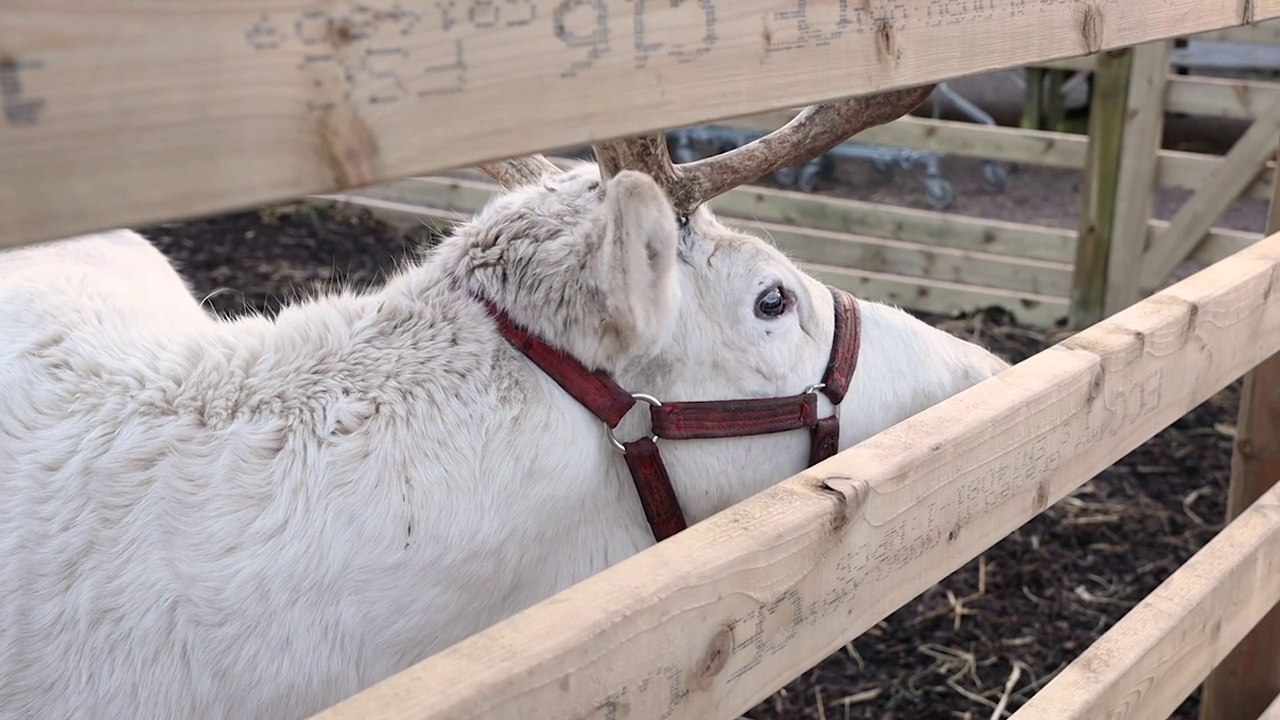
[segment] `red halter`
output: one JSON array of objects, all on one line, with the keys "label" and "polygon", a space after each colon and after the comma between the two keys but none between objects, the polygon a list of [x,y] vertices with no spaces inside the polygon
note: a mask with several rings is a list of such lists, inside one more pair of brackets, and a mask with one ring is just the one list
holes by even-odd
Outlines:
[{"label": "red halter", "polygon": [[[856,367],[860,346],[860,314],[854,296],[830,286],[834,302],[834,335],[829,361],[823,379],[797,395],[776,398],[673,402],[667,404],[647,394],[627,392],[603,372],[589,370],[574,358],[523,329],[491,301],[483,300],[505,338],[608,427],[610,441],[624,455],[655,539],[660,541],[685,529],[687,525],[656,443],[659,438],[672,440],[745,436],[809,428],[811,432],[810,466],[837,453],[839,434],[839,413],[819,419],[816,392],[820,390],[837,408],[843,399]],[[625,443],[616,439],[613,430],[638,400],[649,403],[652,435]]]}]

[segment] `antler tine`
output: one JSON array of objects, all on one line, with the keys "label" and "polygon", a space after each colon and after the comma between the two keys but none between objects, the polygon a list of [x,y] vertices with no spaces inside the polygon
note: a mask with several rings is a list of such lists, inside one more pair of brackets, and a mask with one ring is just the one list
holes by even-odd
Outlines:
[{"label": "antler tine", "polygon": [[560,169],[543,155],[533,155],[480,164],[478,169],[507,189],[536,182],[546,175],[559,173]]},{"label": "antler tine", "polygon": [[784,126],[752,142],[721,154],[673,167],[671,173],[675,178],[669,193],[678,212],[686,215],[704,202],[735,187],[752,181],[780,168],[800,164],[826,152],[862,130],[889,122],[908,113],[928,98],[936,85],[928,85],[808,106]]},{"label": "antler tine", "polygon": [[601,181],[606,181],[624,169],[638,170],[648,174],[663,188],[670,192],[677,179],[677,175],[669,153],[664,134],[656,133],[607,142],[597,143],[592,146],[600,171]]}]

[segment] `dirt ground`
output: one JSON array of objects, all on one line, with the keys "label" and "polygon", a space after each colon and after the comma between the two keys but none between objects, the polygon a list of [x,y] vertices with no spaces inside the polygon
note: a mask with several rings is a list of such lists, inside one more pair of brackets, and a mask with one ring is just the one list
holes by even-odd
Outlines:
[{"label": "dirt ground", "polygon": [[[1008,712],[1017,708],[1221,529],[1238,392],[1233,385],[1168,428],[1068,497],[750,711],[750,720],[876,718],[880,720],[990,718],[1016,666],[1021,674],[1009,693]],[[303,204],[146,228],[143,232],[180,265],[211,309],[230,316],[249,311],[272,313],[284,302],[343,284],[376,284],[428,238],[427,231],[407,237],[359,216],[337,216]],[[1079,172],[1039,168],[1011,168],[1008,190],[997,194],[983,188],[978,162],[948,157],[943,170],[958,190],[953,212],[1073,227],[1079,204]],[[952,332],[978,341],[1016,363],[1046,347],[1049,339],[994,309],[963,318],[926,318]],[[840,188],[821,191],[926,209],[917,174],[901,171],[889,184],[879,184],[867,168],[842,168]],[[1242,129],[1223,122],[1182,123],[1172,118],[1165,146],[1226,149]],[[1222,226],[1261,231],[1266,203],[1243,202],[1232,209]],[[1157,215],[1168,218],[1186,195],[1167,193],[1160,198]],[[1173,717],[1195,718],[1196,694]]]}]

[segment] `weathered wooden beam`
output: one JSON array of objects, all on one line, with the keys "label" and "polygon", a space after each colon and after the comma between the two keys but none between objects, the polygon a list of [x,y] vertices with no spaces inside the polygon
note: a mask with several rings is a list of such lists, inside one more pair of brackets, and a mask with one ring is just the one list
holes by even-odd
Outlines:
[{"label": "weathered wooden beam", "polygon": [[1046,81],[1049,70],[1043,67],[1030,66],[1025,69],[1025,80],[1026,84],[1023,101],[1023,111],[1019,121],[1019,127],[1024,130],[1044,130],[1044,97]]},{"label": "weathered wooden beam", "polygon": [[[998,288],[985,287],[966,282],[950,282],[800,261],[800,266],[822,281],[840,287],[865,299],[891,303],[908,309],[945,315],[993,306],[1005,308],[1021,321],[1037,327],[1053,327],[1066,313],[1066,299]],[[424,226],[436,232],[445,232],[472,213],[371,197],[362,193],[310,196],[309,201],[324,204],[336,204],[366,209],[402,228]]]},{"label": "weathered wooden beam", "polygon": [[[1021,129],[950,120],[937,120],[911,116],[865,131],[852,138],[856,141],[953,154],[961,156],[1051,167],[1084,168],[1088,142],[1087,136],[1068,133]],[[1157,153],[1157,181],[1160,187],[1200,188],[1221,160],[1216,155],[1161,149]],[[795,110],[782,110],[727,119],[724,124],[758,130],[771,130],[781,126],[795,115]],[[1269,197],[1271,181],[1269,172],[1259,172],[1243,195],[1265,199]]]},{"label": "weathered wooden beam", "polygon": [[[1074,235],[1070,230],[963,216],[756,186],[742,186],[712,200],[708,206],[720,216],[750,222],[785,224],[803,228],[904,241],[951,249],[1010,256],[1019,259],[1069,263],[1073,257]],[[498,188],[492,181],[477,179],[427,177],[395,181],[354,191],[357,195],[471,213],[478,212]]]},{"label": "weathered wooden beam", "polygon": [[[1231,523],[1263,496],[1275,492],[1272,488],[1280,477],[1280,355],[1273,355],[1244,375],[1236,434],[1234,442],[1225,521]],[[1280,692],[1280,608],[1274,608],[1263,617],[1212,673],[1205,682],[1201,702],[1200,720],[1254,720]],[[1266,225],[1268,233],[1280,232],[1280,182],[1276,182]],[[1280,575],[1280,566],[1270,571],[1272,576]]]},{"label": "weathered wooden beam", "polygon": [[1079,72],[1086,71],[1092,71],[1096,68],[1098,55],[1094,54],[1084,55],[1041,63],[1037,63],[1037,66],[1049,69],[1057,69],[1075,71]]},{"label": "weathered wooden beam", "polygon": [[[768,232],[775,225],[789,225],[800,230],[820,230],[1005,255],[1022,259],[1069,263],[1074,256],[1075,234],[1069,230],[968,217],[755,186],[743,186],[712,201],[711,207],[729,222]],[[990,306],[1005,307],[1026,322],[1043,327],[1051,326],[1064,316],[1062,299],[1017,292],[1000,285],[984,286],[972,277],[961,277],[958,282],[933,281],[872,271],[868,268],[845,268],[857,278],[842,277],[843,286],[868,298],[897,303],[916,310],[946,314]],[[482,209],[498,186],[473,171],[462,171],[459,177],[428,177],[399,180],[331,197],[376,210],[391,220],[429,224],[439,232]],[[1213,227],[1190,257],[1208,265],[1256,243],[1263,235]],[[1149,219],[1149,232],[1159,232],[1168,227],[1167,220]],[[573,161],[553,157],[553,162],[565,167]],[[1049,267],[1052,272],[1066,272],[1066,267]]]},{"label": "weathered wooden beam", "polygon": [[1271,44],[1273,45],[1280,44],[1280,21],[1271,20],[1202,33],[1195,34],[1192,39],[1200,39],[1247,43]]},{"label": "weathered wooden beam", "polygon": [[931,245],[939,247],[1009,256],[1023,259],[1067,263],[1072,261],[1075,236],[1070,230],[924,210],[755,186],[743,186],[712,200],[708,206],[721,217],[793,225],[798,227],[871,236]]},{"label": "weathered wooden beam", "polygon": [[956,283],[969,283],[986,287],[1065,299],[1070,289],[1071,269],[1070,264],[1036,260],[858,235],[726,217],[726,224],[744,229],[769,240],[795,260],[852,269]]},{"label": "weathered wooden beam", "polygon": [[[1102,316],[1110,315],[1138,301],[1143,295],[1138,279],[1156,195],[1159,151],[1161,147],[1165,113],[1164,101],[1172,41],[1163,40],[1134,47],[1124,111],[1124,126],[1114,190],[1114,206],[1110,236],[1110,250],[1106,269]],[[1100,111],[1099,105],[1095,102],[1092,110]]]},{"label": "weathered wooden beam", "polygon": [[978,7],[962,0],[903,0],[887,5],[815,5],[791,0],[679,3],[609,0],[516,0],[460,6],[421,0],[351,4],[289,0],[236,3],[208,0],[165,3],[106,0],[73,4],[34,0],[6,0],[0,19],[0,84],[4,85],[0,133],[0,243],[11,245],[95,230],[209,214],[519,155],[756,112],[942,80],[1242,24],[1247,19],[1280,17],[1280,0],[1252,0],[1247,18],[1234,3],[1173,0],[1092,3],[991,0]]},{"label": "weathered wooden beam", "polygon": [[1154,237],[1143,252],[1143,268],[1139,279],[1143,290],[1157,287],[1203,238],[1209,229],[1259,173],[1266,162],[1275,157],[1275,139],[1280,130],[1280,95],[1275,102],[1261,114],[1221,160],[1203,187],[1198,191],[1178,210],[1165,231]]},{"label": "weathered wooden beam", "polygon": [[1182,113],[1199,116],[1241,119],[1256,119],[1268,107],[1280,99],[1280,83],[1230,78],[1173,75],[1169,80],[1166,101],[1166,111],[1170,113]]},{"label": "weathered wooden beam", "polygon": [[1043,129],[1059,132],[1065,132],[1066,122],[1066,107],[1062,89],[1067,79],[1068,70],[1060,68],[1047,69],[1045,87],[1046,95],[1044,108]]},{"label": "weathered wooden beam", "polygon": [[947,315],[990,307],[1000,307],[1011,313],[1019,322],[1045,329],[1054,328],[1067,314],[1067,303],[1064,297],[1044,295],[998,287],[983,286],[969,282],[952,282],[875,272],[857,268],[841,267],[801,261],[800,267],[821,281],[843,289],[865,299],[887,303],[911,310]]},{"label": "weathered wooden beam", "polygon": [[[1132,609],[1011,716],[1011,720],[1096,720],[1102,718],[1167,718],[1241,638],[1280,601],[1280,488],[1272,488]],[[1249,712],[1213,716],[1228,720],[1254,720],[1275,694],[1271,694]]]},{"label": "weathered wooden beam", "polygon": [[[1220,228],[1213,228],[1188,259],[1205,264],[1211,264],[1219,261],[1255,243],[1265,235],[1259,233]],[[1149,232],[1156,233],[1163,231],[1168,225],[1167,221],[1152,219],[1149,224]]]},{"label": "weathered wooden beam", "polygon": [[1274,235],[984,382],[414,666],[318,715],[324,720],[374,717],[412,720],[480,718],[533,720],[613,716],[624,709],[631,717],[734,718],[1045,509],[1280,348],[1280,235]]},{"label": "weathered wooden beam", "polygon": [[1069,328],[1079,329],[1096,323],[1103,317],[1109,258],[1113,249],[1120,164],[1124,145],[1128,91],[1133,53],[1132,48],[1104,53],[1099,57],[1095,71],[1088,131],[1089,140],[1082,193],[1082,204],[1070,301]]},{"label": "weathered wooden beam", "polygon": [[[939,152],[964,156],[1053,167],[1082,168],[1088,139],[1079,135],[1061,132],[1003,127],[969,122],[908,116],[887,124],[868,129],[852,137],[850,141]],[[796,111],[790,109],[726,119],[723,124],[760,131],[768,131],[780,127],[796,115]]]},{"label": "weathered wooden beam", "polygon": [[[1160,150],[1158,165],[1159,186],[1164,187],[1178,187],[1195,190],[1205,187],[1215,168],[1222,162],[1222,158],[1209,154],[1167,150]],[[1270,170],[1274,170],[1274,161],[1268,161],[1267,166],[1251,179],[1241,196],[1265,199],[1270,197],[1272,181]]]}]

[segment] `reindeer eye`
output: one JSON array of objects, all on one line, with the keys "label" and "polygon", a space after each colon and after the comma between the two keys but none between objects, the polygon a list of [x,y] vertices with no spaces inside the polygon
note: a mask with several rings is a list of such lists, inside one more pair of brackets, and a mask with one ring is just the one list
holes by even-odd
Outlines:
[{"label": "reindeer eye", "polygon": [[775,286],[760,294],[756,300],[755,311],[756,316],[763,319],[774,318],[782,315],[787,309],[788,304],[786,294],[781,286]]}]

